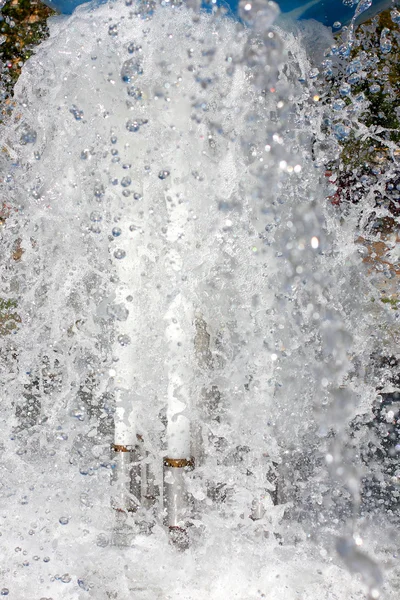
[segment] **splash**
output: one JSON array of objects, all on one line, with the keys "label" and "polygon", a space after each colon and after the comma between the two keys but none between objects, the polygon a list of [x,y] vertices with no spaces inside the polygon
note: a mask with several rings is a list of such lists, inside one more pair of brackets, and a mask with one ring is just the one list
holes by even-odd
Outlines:
[{"label": "splash", "polygon": [[[314,134],[320,130],[321,110],[311,96],[315,74],[304,44],[307,32],[292,33],[272,27],[275,5],[262,6],[267,27],[246,30],[219,13],[202,15],[178,4],[161,8],[152,3],[114,2],[100,7],[82,6],[72,17],[50,19],[50,36],[26,64],[15,89],[15,110],[2,131],[4,178],[2,189],[10,208],[2,233],[4,295],[19,319],[3,342],[2,362],[7,376],[1,415],[6,432],[2,458],[5,526],[1,542],[6,560],[2,577],[11,594],[22,598],[33,593],[55,598],[231,598],[357,596],[360,584],[331,559],[332,535],[340,527],[347,536],[339,554],[353,571],[365,573],[366,590],[381,585],[378,566],[350,543],[360,494],[359,463],[349,449],[349,424],[368,407],[375,391],[362,377],[371,350],[368,329],[377,321],[367,300],[371,287],[364,276],[356,243],[338,228],[332,207],[324,203],[326,188],[309,156]],[[117,463],[110,451],[115,429],[127,445],[137,438],[152,479],[152,498],[138,511],[127,515],[117,532],[110,480]],[[185,520],[189,548],[181,554],[168,542],[162,505],[163,459],[167,453],[193,453],[196,467],[183,475],[191,506]],[[190,420],[191,438],[182,435]]]}]

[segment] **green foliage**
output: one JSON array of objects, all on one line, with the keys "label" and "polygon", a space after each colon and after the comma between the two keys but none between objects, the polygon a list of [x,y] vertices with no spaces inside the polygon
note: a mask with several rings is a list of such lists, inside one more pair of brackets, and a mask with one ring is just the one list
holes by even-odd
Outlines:
[{"label": "green foliage", "polygon": [[5,64],[0,75],[0,106],[6,104],[8,99],[12,94],[12,89],[20,73],[23,63],[31,56],[35,46],[48,35],[46,19],[53,12],[39,0],[11,0],[6,3],[1,12],[0,31],[0,61]]},{"label": "green foliage", "polygon": [[399,300],[395,298],[384,297],[380,300],[385,304],[386,304],[390,305],[393,310],[398,310],[399,306]]},{"label": "green foliage", "polygon": [[0,335],[5,335],[9,334],[18,327],[18,325],[20,322],[20,317],[16,311],[17,307],[17,301],[14,299],[10,299],[6,300],[0,297]]},{"label": "green foliage", "polygon": [[[390,8],[363,24],[356,30],[354,43],[350,59],[361,58],[363,76],[358,84],[352,86],[352,97],[363,93],[368,104],[367,109],[359,115],[359,120],[371,130],[371,138],[359,143],[363,160],[373,159],[373,154],[377,148],[376,138],[380,138],[382,147],[392,146],[388,142],[399,144],[400,140],[400,26],[392,20]],[[360,164],[358,152],[354,152],[354,141],[344,142],[343,162],[349,164],[353,162],[354,167]],[[390,52],[385,51],[381,46],[382,33],[390,41],[391,47]],[[380,87],[379,91],[374,91],[374,84]],[[348,160],[353,155],[353,161]]]}]

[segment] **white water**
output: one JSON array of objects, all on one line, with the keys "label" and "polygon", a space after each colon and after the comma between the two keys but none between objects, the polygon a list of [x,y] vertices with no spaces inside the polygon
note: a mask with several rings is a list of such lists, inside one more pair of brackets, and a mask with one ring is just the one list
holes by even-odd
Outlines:
[{"label": "white water", "polygon": [[[387,598],[395,598],[398,581],[393,555],[396,542],[384,512],[356,519],[352,507],[358,503],[361,467],[356,443],[349,439],[348,425],[354,416],[368,413],[375,391],[363,381],[371,350],[380,343],[379,316],[372,313],[367,297],[374,293],[364,274],[350,224],[341,230],[326,202],[322,173],[311,161],[311,140],[323,117],[309,99],[311,87],[297,82],[313,68],[300,33],[277,32],[254,52],[248,33],[230,20],[195,15],[184,8],[158,8],[151,19],[135,14],[137,6],[116,2],[91,11],[84,6],[70,18],[52,18],[50,37],[26,65],[16,87],[17,107],[1,136],[10,156],[2,158],[6,175],[2,187],[13,209],[3,229],[3,296],[18,299],[19,331],[2,339],[5,380],[1,410],[2,427],[1,582],[11,598],[93,598],[274,599],[360,598],[380,587],[380,568],[387,571],[383,590]],[[132,388],[122,402],[135,405],[138,431],[143,435],[160,488],[166,443],[165,417],[171,350],[165,331],[170,308],[182,297],[182,318],[189,343],[180,357],[192,404],[187,410],[196,432],[197,467],[187,479],[194,501],[190,549],[181,554],[170,545],[160,517],[149,537],[138,534],[129,548],[112,544],[114,516],[110,502],[110,452],[119,364],[118,335],[130,335],[126,364],[135,363]],[[280,500],[259,522],[249,519],[253,499],[265,495],[270,468],[278,473]],[[196,359],[194,315],[205,322],[211,340],[206,361]],[[222,483],[228,491],[225,502],[212,501],[213,489]],[[10,256],[17,238],[25,253],[17,264]],[[204,399],[210,389],[219,390],[219,402]],[[326,31],[315,25],[314,38],[324,39]],[[125,268],[131,289],[121,292]],[[344,540],[336,553],[334,540],[340,535]]]}]

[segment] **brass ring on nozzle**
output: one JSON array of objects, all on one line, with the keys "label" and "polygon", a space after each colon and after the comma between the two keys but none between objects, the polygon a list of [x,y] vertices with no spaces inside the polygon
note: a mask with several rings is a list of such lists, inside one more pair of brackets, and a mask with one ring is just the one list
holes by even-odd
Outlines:
[{"label": "brass ring on nozzle", "polygon": [[120,445],[116,444],[112,444],[112,449],[116,452],[131,452],[133,449],[133,447],[131,446]]},{"label": "brass ring on nozzle", "polygon": [[194,469],[195,463],[194,458],[192,457],[188,459],[186,458],[177,459],[173,459],[168,457],[164,457],[164,466],[168,467],[179,468],[187,468]]}]

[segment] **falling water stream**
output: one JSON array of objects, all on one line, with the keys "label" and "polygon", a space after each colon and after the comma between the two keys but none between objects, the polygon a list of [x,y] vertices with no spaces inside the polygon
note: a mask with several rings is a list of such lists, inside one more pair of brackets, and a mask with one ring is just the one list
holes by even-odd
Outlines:
[{"label": "falling water stream", "polygon": [[[49,18],[50,34],[24,66],[15,88],[13,113],[1,127],[1,193],[7,199],[8,214],[1,231],[1,294],[15,311],[15,328],[1,338],[2,386],[0,461],[0,594],[21,600],[80,599],[290,599],[398,598],[399,585],[397,516],[392,504],[368,505],[365,478],[371,468],[361,460],[361,449],[377,432],[354,424],[370,414],[377,395],[370,356],[389,344],[396,317],[371,299],[379,298],[356,242],[358,215],[341,222],[327,197],[324,166],[338,150],[338,129],[322,134],[327,112],[313,91],[324,50],[334,43],[327,29],[317,23],[272,25],[278,13],[273,3],[242,4],[243,25],[218,10],[200,14],[197,3],[157,6],[154,2],[117,1],[79,7],[72,16]],[[170,449],[172,424],[190,422],[190,451],[196,466],[183,474],[189,497],[186,520],[187,545],[182,549],[169,539],[163,500],[163,458]],[[120,514],[113,504],[114,428],[140,438],[152,477],[153,499],[137,511]]]}]

